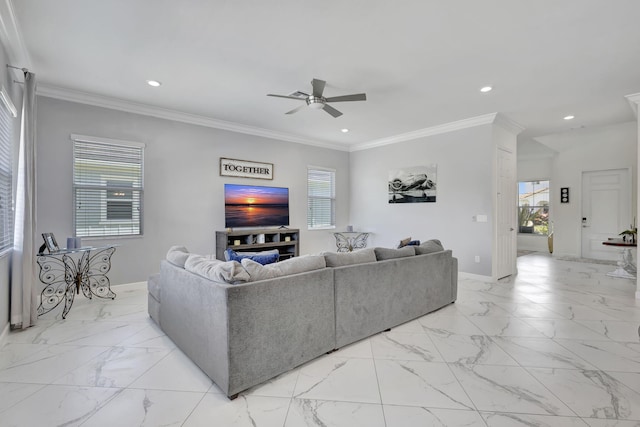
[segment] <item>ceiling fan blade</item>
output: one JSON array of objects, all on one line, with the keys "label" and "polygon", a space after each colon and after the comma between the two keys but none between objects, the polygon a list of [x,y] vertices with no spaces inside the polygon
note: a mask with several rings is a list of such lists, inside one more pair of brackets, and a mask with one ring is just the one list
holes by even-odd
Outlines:
[{"label": "ceiling fan blade", "polygon": [[343,113],[332,107],[327,104],[325,104],[323,108],[324,110],[335,118],[336,118],[342,115]]},{"label": "ceiling fan blade", "polygon": [[318,97],[322,97],[322,94],[324,90],[326,83],[325,81],[317,79],[314,78],[311,83],[312,83],[313,90],[312,95]]},{"label": "ceiling fan blade", "polygon": [[267,96],[277,97],[282,98],[300,100],[305,101],[305,98],[302,98],[293,96],[289,96],[273,94],[267,94]]},{"label": "ceiling fan blade", "polygon": [[285,113],[286,114],[292,114],[308,106],[305,104],[296,108]]},{"label": "ceiling fan blade", "polygon": [[326,98],[326,102],[333,102],[354,101],[366,101],[366,94],[364,93],[359,93],[361,94],[357,94],[338,96],[334,97]]}]

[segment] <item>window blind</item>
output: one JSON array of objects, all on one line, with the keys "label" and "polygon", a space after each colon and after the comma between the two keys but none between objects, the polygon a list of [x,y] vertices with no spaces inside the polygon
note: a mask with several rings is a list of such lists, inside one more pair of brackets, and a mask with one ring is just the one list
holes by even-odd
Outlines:
[{"label": "window blind", "polygon": [[2,89],[2,103],[4,107],[0,109],[0,251],[3,251],[13,246],[13,208],[12,185],[13,131],[13,115],[11,107],[15,110],[3,87]]},{"label": "window blind", "polygon": [[73,170],[73,186],[75,213],[74,218],[76,236],[82,237],[130,236],[143,234],[143,178],[144,144],[72,135],[74,163]]},{"label": "window blind", "polygon": [[308,210],[307,221],[308,229],[312,229],[335,228],[335,170],[308,167]]}]

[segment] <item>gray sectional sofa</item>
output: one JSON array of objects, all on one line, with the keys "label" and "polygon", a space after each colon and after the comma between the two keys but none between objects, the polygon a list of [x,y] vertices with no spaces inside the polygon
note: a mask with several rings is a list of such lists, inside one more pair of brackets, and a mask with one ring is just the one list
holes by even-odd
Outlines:
[{"label": "gray sectional sofa", "polygon": [[249,260],[226,262],[191,254],[181,248],[170,252],[160,266],[160,273],[149,278],[149,315],[186,355],[191,358],[231,399],[241,392],[326,353],[429,313],[455,301],[457,293],[457,261],[450,250],[433,247],[395,249],[375,248],[344,254],[329,253],[303,256],[264,266]]}]

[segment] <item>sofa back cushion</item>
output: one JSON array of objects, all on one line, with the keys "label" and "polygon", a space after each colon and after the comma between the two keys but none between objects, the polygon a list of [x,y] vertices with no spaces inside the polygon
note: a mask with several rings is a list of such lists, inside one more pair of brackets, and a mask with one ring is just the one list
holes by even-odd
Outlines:
[{"label": "sofa back cushion", "polygon": [[415,246],[406,246],[399,249],[386,248],[378,247],[374,248],[375,256],[378,261],[399,258],[414,256],[416,254],[415,250]]},{"label": "sofa back cushion", "polygon": [[188,271],[206,278],[210,280],[232,284],[243,283],[249,281],[250,277],[246,270],[242,266],[238,261],[221,261],[216,259],[211,255],[206,256],[191,254],[186,260],[184,268]]},{"label": "sofa back cushion", "polygon": [[326,267],[325,258],[321,255],[306,255],[288,259],[280,262],[266,265],[262,265],[255,261],[249,258],[242,259],[242,265],[249,275],[249,281],[255,281],[269,279],[321,269]]},{"label": "sofa back cushion", "polygon": [[179,267],[183,268],[185,267],[185,263],[187,259],[190,254],[186,247],[182,246],[172,246],[167,253],[166,258],[170,263]]},{"label": "sofa back cushion", "polygon": [[416,255],[420,255],[443,251],[444,249],[440,241],[436,239],[432,239],[422,243],[418,246],[415,246]]},{"label": "sofa back cushion", "polygon": [[243,252],[236,252],[231,249],[227,249],[225,252],[225,259],[228,261],[236,261],[241,262],[241,260],[247,258],[257,262],[263,265],[270,264],[278,261],[280,255],[278,250],[276,249],[268,251],[247,253]]},{"label": "sofa back cushion", "polygon": [[367,263],[376,261],[376,254],[372,248],[358,250],[353,252],[341,253],[326,252],[324,255],[327,267],[339,267],[349,265]]}]

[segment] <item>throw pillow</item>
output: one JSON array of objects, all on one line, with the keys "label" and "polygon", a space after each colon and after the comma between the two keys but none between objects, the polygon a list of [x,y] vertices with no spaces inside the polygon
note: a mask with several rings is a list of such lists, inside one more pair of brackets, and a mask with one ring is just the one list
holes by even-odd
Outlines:
[{"label": "throw pillow", "polygon": [[206,256],[191,254],[184,265],[186,270],[199,275],[210,280],[232,284],[243,283],[249,281],[250,277],[248,273],[239,262],[235,261],[224,262],[216,259],[212,259],[212,256]]},{"label": "throw pillow", "polygon": [[443,251],[444,249],[440,241],[436,239],[432,239],[425,242],[418,246],[415,246],[416,254],[417,255],[427,254],[437,252]]},{"label": "throw pillow", "polygon": [[363,249],[352,252],[344,253],[327,252],[323,254],[326,262],[326,266],[331,267],[339,267],[348,265],[359,264],[376,261],[376,256],[374,251],[372,248]]},{"label": "throw pillow", "polygon": [[190,254],[186,247],[182,246],[172,246],[167,253],[166,258],[170,263],[182,268],[185,268],[185,263]]},{"label": "throw pillow", "polygon": [[236,252],[230,249],[226,249],[224,253],[225,261],[230,261],[229,257],[231,253],[236,254],[236,256],[243,256],[264,255],[279,254],[279,253],[278,249],[269,250],[261,251],[254,251],[256,252],[248,251]]},{"label": "throw pillow", "polygon": [[274,263],[279,260],[279,253],[276,249],[276,253],[263,254],[259,254],[249,255],[241,253],[236,252],[228,248],[225,252],[225,258],[231,261],[236,261],[240,262],[244,259],[250,259],[259,263],[263,265]]},{"label": "throw pillow", "polygon": [[397,248],[401,248],[407,246],[411,241],[411,237],[407,237],[409,238],[402,239],[397,246]]},{"label": "throw pillow", "polygon": [[375,255],[378,261],[393,259],[398,258],[413,256],[415,255],[415,246],[406,246],[400,249],[384,248],[378,247],[374,249]]}]

